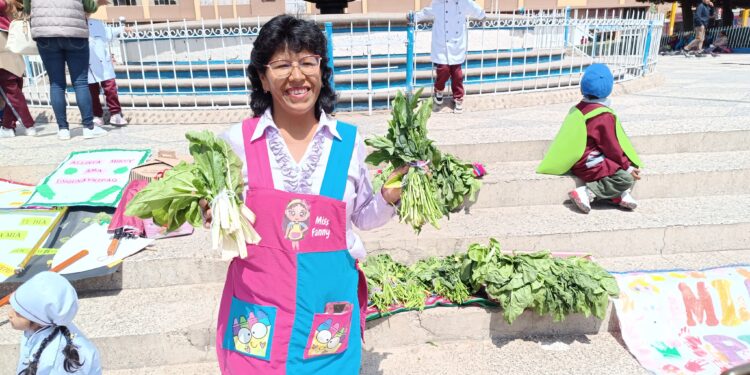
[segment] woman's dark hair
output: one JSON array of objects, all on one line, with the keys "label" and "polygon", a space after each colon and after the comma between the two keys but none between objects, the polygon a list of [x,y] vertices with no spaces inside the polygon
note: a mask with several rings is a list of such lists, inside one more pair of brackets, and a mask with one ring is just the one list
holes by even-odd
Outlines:
[{"label": "woman's dark hair", "polygon": [[43,340],[28,367],[17,374],[20,375],[36,375],[41,355],[46,348],[50,343],[58,334],[62,333],[66,341],[66,345],[63,350],[64,358],[64,370],[69,373],[74,373],[84,364],[80,361],[80,357],[77,348],[73,343],[73,339],[71,333],[67,327],[63,326],[56,326],[52,333]]},{"label": "woman's dark hair", "polygon": [[272,95],[264,91],[260,77],[266,73],[267,65],[272,57],[277,51],[287,49],[291,52],[297,53],[304,50],[321,56],[320,68],[321,72],[321,90],[315,106],[315,115],[318,119],[323,111],[332,114],[336,103],[336,95],[330,82],[333,72],[328,65],[327,48],[327,40],[320,28],[313,22],[296,18],[288,15],[281,15],[273,18],[262,27],[253,45],[251,56],[251,62],[248,66],[247,72],[251,82],[251,108],[256,116],[262,115],[267,109],[272,107]]}]

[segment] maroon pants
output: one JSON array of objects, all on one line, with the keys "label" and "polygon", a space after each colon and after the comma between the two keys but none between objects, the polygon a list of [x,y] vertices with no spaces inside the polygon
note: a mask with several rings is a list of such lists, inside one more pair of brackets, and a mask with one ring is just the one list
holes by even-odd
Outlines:
[{"label": "maroon pants", "polygon": [[15,128],[15,122],[18,120],[16,116],[17,114],[20,118],[22,125],[28,128],[32,127],[35,123],[33,118],[29,111],[25,97],[22,91],[23,83],[23,78],[17,76],[3,69],[0,69],[0,88],[6,101],[2,122],[2,126],[6,128]]},{"label": "maroon pants", "polygon": [[121,108],[118,96],[117,86],[115,79],[111,79],[97,83],[92,83],[88,85],[91,94],[93,107],[93,115],[96,117],[103,117],[103,109],[100,100],[100,86],[103,90],[110,115],[121,113]]},{"label": "maroon pants", "polygon": [[460,64],[454,65],[438,64],[434,64],[436,71],[436,78],[434,84],[435,89],[438,91],[444,91],[445,85],[449,78],[451,79],[451,87],[453,98],[460,101],[464,96],[463,77],[463,73]]}]

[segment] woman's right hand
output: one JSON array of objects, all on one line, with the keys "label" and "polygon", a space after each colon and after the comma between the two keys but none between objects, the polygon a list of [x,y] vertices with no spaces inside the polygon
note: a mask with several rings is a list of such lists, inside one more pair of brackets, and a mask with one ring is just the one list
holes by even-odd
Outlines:
[{"label": "woman's right hand", "polygon": [[206,199],[200,199],[199,202],[199,206],[202,212],[204,220],[204,227],[208,229],[210,228],[212,221],[212,211]]}]

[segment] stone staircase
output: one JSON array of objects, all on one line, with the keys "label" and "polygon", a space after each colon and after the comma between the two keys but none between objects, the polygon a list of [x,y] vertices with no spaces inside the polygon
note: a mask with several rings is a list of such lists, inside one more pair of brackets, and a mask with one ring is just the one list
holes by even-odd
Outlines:
[{"label": "stone staircase", "polygon": [[[615,106],[644,162],[644,177],[633,190],[641,206],[633,213],[600,204],[588,215],[579,214],[566,199],[566,192],[576,186],[572,178],[535,175],[534,169],[571,103],[526,109],[434,115],[430,123],[431,135],[443,149],[468,160],[484,162],[489,172],[477,204],[441,223],[442,230],[427,228],[418,236],[394,220],[383,228],[361,234],[370,254],[387,252],[400,261],[411,262],[432,255],[443,255],[465,250],[470,243],[497,238],[506,250],[533,250],[572,251],[588,253],[608,270],[695,268],[750,262],[750,199],[746,187],[750,182],[750,95],[747,77],[732,76],[736,83],[740,99],[728,98],[709,111],[693,106],[695,100],[679,89],[703,84],[683,77],[678,69],[665,86],[637,95],[615,97]],[[210,247],[208,233],[199,229],[193,236],[159,241],[153,247],[128,259],[114,276],[76,284],[83,298],[76,322],[98,346],[107,369],[113,374],[217,374],[214,343],[217,306],[227,266]],[[457,355],[443,366],[432,365],[432,371],[456,373],[497,373],[504,362],[495,356],[527,354],[537,361],[518,367],[516,373],[529,373],[540,367],[551,368],[547,373],[606,373],[608,366],[619,366],[621,373],[639,373],[640,368],[617,341],[618,321],[612,309],[604,320],[574,315],[559,323],[526,311],[513,325],[506,325],[499,310],[469,307],[434,309],[400,314],[368,323],[363,373],[426,373],[429,363]],[[524,343],[507,340],[535,336],[574,336],[570,354],[590,363],[600,370],[593,371],[560,356],[557,363]],[[10,374],[17,359],[19,334],[0,322],[0,372]],[[341,117],[359,125],[364,135],[384,132],[386,115],[367,117],[355,114]],[[696,65],[689,70],[712,72],[715,67]],[[485,364],[456,365],[460,362],[486,360]]]}]

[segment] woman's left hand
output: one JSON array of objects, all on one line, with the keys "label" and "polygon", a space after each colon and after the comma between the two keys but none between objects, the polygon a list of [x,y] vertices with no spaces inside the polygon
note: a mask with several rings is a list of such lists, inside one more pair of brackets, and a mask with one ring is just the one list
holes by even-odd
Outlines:
[{"label": "woman's left hand", "polygon": [[[383,187],[381,190],[381,193],[386,202],[392,205],[394,205],[398,203],[401,197],[402,190],[401,187],[393,188],[387,188]],[[407,173],[409,169],[409,165],[404,165],[391,173],[386,181],[389,181],[395,178],[397,178]]]}]

